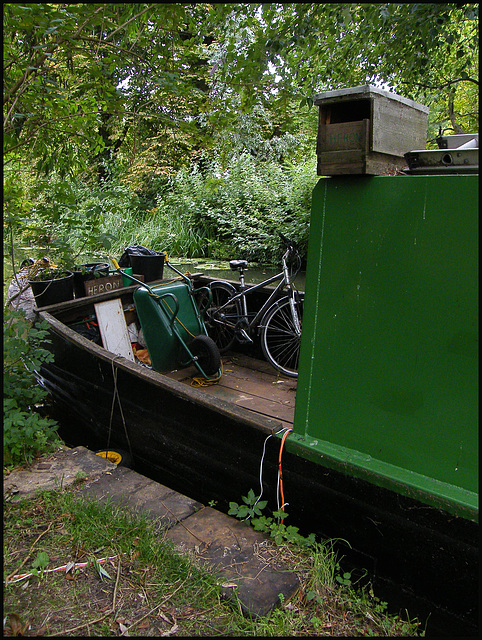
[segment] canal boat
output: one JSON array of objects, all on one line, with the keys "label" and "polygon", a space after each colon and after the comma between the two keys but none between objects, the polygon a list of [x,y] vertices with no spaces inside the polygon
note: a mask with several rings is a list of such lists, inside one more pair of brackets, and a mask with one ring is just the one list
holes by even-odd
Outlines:
[{"label": "canal boat", "polygon": [[[230,501],[238,501],[251,490],[267,499],[269,509],[285,508],[288,523],[299,528],[301,533],[337,540],[337,548],[350,567],[359,567],[389,603],[419,617],[427,635],[478,635],[478,172],[460,156],[446,173],[429,158],[427,172],[419,171],[425,155],[417,152],[417,166],[401,170],[404,154],[414,148],[400,134],[415,115],[420,138],[425,140],[427,108],[371,87],[360,87],[319,96],[318,181],[313,191],[298,379],[287,379],[259,360],[256,342],[223,355],[220,378],[208,385],[188,367],[159,372],[111,351],[90,336],[96,303],[118,298],[128,326],[135,322],[134,285],[41,309],[37,315],[48,323],[55,362],[43,365],[38,378],[49,392],[66,441],[91,448],[116,447],[131,452],[136,470],[199,501],[226,510]],[[192,278],[194,288],[209,285],[209,277]]]},{"label": "canal boat", "polygon": [[[214,384],[202,379],[194,365],[158,373],[139,359],[134,360],[105,349],[96,328],[95,306],[112,299],[120,300],[128,327],[136,321],[133,297],[136,285],[42,308],[36,314],[48,324],[54,362],[43,365],[38,377],[50,394],[53,414],[60,421],[62,438],[70,445],[83,445],[93,450],[112,449],[128,453],[136,470],[205,504],[210,503],[227,512],[229,501],[239,501],[252,489],[269,501],[271,511],[280,507],[279,474],[281,461],[287,523],[298,527],[302,533],[337,539],[339,554],[351,566],[367,571],[375,589],[390,595],[391,602],[428,621],[429,629],[473,628],[476,608],[477,516],[465,503],[458,511],[437,489],[442,483],[433,482],[434,490],[419,490],[409,481],[410,465],[404,469],[405,477],[396,477],[394,482],[382,481],[373,457],[347,450],[340,461],[341,445],[322,443],[317,428],[322,415],[309,420],[314,436],[296,423],[297,395],[306,378],[302,363],[298,380],[280,375],[260,357],[259,344],[239,345],[237,350],[223,354],[221,376]],[[208,286],[211,278],[195,277],[195,287]],[[398,441],[399,450],[406,456],[410,444]],[[371,431],[365,422],[365,436],[371,440]],[[452,443],[445,453],[451,456]]]}]

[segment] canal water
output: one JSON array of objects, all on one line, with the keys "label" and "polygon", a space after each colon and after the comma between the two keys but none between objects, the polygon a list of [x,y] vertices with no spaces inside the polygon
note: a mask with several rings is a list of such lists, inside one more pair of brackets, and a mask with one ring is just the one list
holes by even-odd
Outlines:
[{"label": "canal water", "polygon": [[[239,272],[230,270],[229,261],[216,261],[205,259],[181,259],[171,258],[171,262],[174,267],[183,273],[187,271],[191,273],[201,273],[207,276],[218,278],[222,280],[239,280]],[[281,267],[259,265],[255,263],[252,265],[248,262],[248,268],[245,272],[245,280],[247,284],[257,284],[281,272]],[[300,291],[304,291],[306,275],[305,271],[300,271],[295,278],[295,284]],[[169,268],[164,271],[164,277],[168,277]]]}]

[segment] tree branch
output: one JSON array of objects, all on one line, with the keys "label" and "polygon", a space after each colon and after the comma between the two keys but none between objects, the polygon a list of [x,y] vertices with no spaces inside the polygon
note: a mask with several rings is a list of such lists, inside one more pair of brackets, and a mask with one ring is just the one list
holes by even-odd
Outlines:
[{"label": "tree branch", "polygon": [[479,85],[479,81],[474,78],[469,77],[465,78],[458,78],[450,80],[438,85],[431,85],[420,83],[415,83],[415,85],[421,88],[430,89],[434,90],[441,89],[448,87],[459,82],[469,82]]},{"label": "tree branch", "polygon": [[455,88],[452,86],[449,91],[448,100],[448,111],[450,120],[453,128],[456,134],[463,134],[464,132],[462,128],[456,121],[456,115],[454,109]]},{"label": "tree branch", "polygon": [[[25,71],[22,77],[5,95],[4,100],[4,104],[8,102],[11,96],[17,94],[22,86],[30,75],[37,72],[39,67],[43,65],[49,54],[51,54],[61,45],[66,41],[66,38],[60,37],[56,42],[49,46],[46,52],[37,57],[37,58]],[[92,16],[89,16],[80,26],[74,34],[68,38],[74,40],[79,39],[81,33],[87,23],[88,23]],[[94,11],[93,15],[97,14],[104,6],[100,6]],[[15,99],[19,99],[17,95]]]},{"label": "tree branch", "polygon": [[120,31],[125,27],[131,22],[135,20],[146,12],[156,7],[157,6],[156,4],[152,4],[138,13],[132,17],[119,27],[115,30],[106,38],[104,42],[106,42],[111,39],[114,35]]}]

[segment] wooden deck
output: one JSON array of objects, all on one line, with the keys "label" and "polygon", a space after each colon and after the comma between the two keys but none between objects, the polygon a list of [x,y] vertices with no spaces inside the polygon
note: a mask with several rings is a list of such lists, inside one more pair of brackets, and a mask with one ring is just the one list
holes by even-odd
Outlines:
[{"label": "wooden deck", "polygon": [[[219,398],[243,407],[256,413],[280,420],[284,426],[292,426],[294,417],[297,379],[280,375],[266,362],[258,360],[242,354],[229,352],[222,357],[222,375],[220,381],[214,385],[197,387],[204,393],[213,395]],[[171,378],[189,385],[193,384],[193,376],[199,375],[196,368],[192,366],[166,375]]]}]

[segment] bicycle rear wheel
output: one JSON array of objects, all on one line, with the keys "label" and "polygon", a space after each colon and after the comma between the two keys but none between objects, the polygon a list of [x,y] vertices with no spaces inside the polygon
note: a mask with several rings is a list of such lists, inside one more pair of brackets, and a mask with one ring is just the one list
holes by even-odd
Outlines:
[{"label": "bicycle rear wheel", "polygon": [[[295,324],[291,310],[289,298],[284,298],[269,309],[262,322],[261,336],[261,344],[264,356],[270,364],[282,373],[290,377],[297,377],[301,337],[296,330]],[[301,327],[303,306],[301,301],[296,301],[295,306]]]},{"label": "bicycle rear wheel", "polygon": [[205,324],[208,335],[213,339],[221,353],[226,352],[232,345],[236,336],[236,325],[239,319],[240,311],[239,300],[229,302],[237,291],[231,285],[221,282],[214,282],[209,285],[212,293],[212,301],[205,313]]}]

